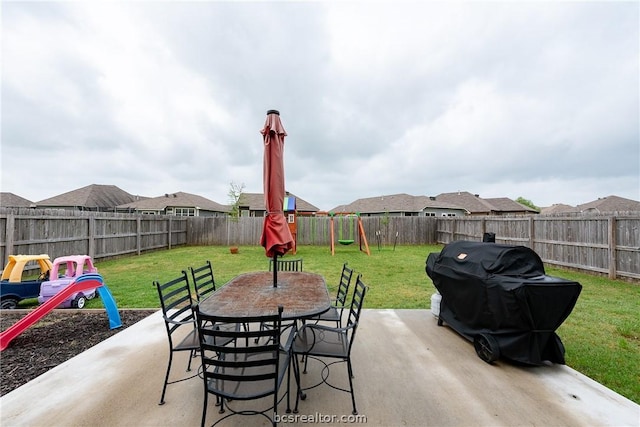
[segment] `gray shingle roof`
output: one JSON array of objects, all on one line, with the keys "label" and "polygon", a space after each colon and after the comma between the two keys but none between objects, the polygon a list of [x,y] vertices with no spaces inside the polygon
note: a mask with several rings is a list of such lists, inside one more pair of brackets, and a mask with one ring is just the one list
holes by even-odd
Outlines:
[{"label": "gray shingle roof", "polygon": [[526,212],[537,213],[538,211],[527,206],[505,197],[501,198],[486,198],[482,200],[484,200],[496,208],[495,210],[505,213],[512,212]]},{"label": "gray shingle roof", "polygon": [[109,209],[122,204],[131,202],[135,200],[136,196],[130,194],[114,185],[101,185],[94,184],[36,202],[37,207],[80,207],[88,209],[94,208]]},{"label": "gray shingle roof", "polygon": [[600,198],[594,201],[583,204],[577,206],[577,209],[582,212],[588,211],[605,212],[640,212],[640,202],[634,200],[628,199],[613,195],[611,195],[606,197]]},{"label": "gray shingle roof", "polygon": [[537,213],[536,210],[505,197],[499,198],[482,198],[478,195],[475,195],[468,192],[456,192],[452,193],[443,193],[437,196],[436,199],[446,201],[463,207],[472,214],[479,214],[486,215],[494,213],[508,214],[509,213]]},{"label": "gray shingle roof", "polygon": [[542,208],[540,214],[545,215],[554,214],[567,213],[571,213],[580,212],[577,208],[569,205],[563,204],[554,204],[553,206],[547,207]]},{"label": "gray shingle roof", "polygon": [[5,207],[29,207],[34,203],[29,200],[9,192],[0,192],[0,206]]},{"label": "gray shingle roof", "polygon": [[387,195],[359,199],[349,204],[344,205],[340,205],[331,210],[331,212],[349,212],[372,213],[420,212],[427,208],[458,209],[464,209],[457,205],[425,196],[414,196],[404,193]]},{"label": "gray shingle roof", "polygon": [[227,205],[223,205],[201,196],[183,192],[169,193],[162,196],[140,200],[134,202],[118,205],[118,209],[125,209],[129,208],[139,210],[163,210],[169,207],[179,207],[192,208],[196,207],[206,211],[230,213],[230,207]]},{"label": "gray shingle roof", "polygon": [[[239,207],[255,211],[266,211],[264,196],[264,193],[247,193],[243,192],[240,196],[239,203]],[[299,197],[292,193],[287,192],[287,196],[294,197],[296,198],[296,210],[299,212],[316,212],[320,210],[317,207]]]},{"label": "gray shingle roof", "polygon": [[478,196],[467,192],[455,192],[453,193],[442,193],[436,196],[437,200],[448,202],[463,207],[472,214],[490,214],[491,212],[496,210],[494,206]]}]

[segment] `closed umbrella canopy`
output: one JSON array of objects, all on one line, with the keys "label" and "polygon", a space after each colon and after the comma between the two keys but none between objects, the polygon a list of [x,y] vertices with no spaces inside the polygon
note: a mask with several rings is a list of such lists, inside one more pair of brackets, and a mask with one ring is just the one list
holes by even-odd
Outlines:
[{"label": "closed umbrella canopy", "polygon": [[293,238],[289,229],[283,210],[283,203],[285,195],[284,162],[284,140],[286,133],[277,110],[268,110],[264,127],[261,131],[264,144],[264,170],[263,175],[266,212],[260,244],[266,249],[266,256],[271,257],[281,256],[293,248]]}]

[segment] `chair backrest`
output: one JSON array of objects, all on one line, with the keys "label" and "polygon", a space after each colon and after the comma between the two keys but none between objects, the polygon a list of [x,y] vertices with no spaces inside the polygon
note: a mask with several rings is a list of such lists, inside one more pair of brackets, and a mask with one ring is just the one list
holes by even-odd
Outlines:
[{"label": "chair backrest", "polygon": [[348,327],[352,326],[350,330],[349,347],[348,351],[350,354],[355,337],[356,332],[359,322],[362,307],[363,307],[364,300],[368,287],[361,281],[361,274],[358,274],[352,299],[349,314],[347,326]]},{"label": "chair backrest", "polygon": [[193,311],[193,300],[187,275],[184,270],[180,276],[165,283],[160,283],[158,280],[153,282],[157,289],[163,314],[170,340],[171,334],[183,324],[191,322],[195,329],[195,319]]},{"label": "chair backrest", "polygon": [[[295,259],[287,260],[277,259],[277,267],[278,271],[303,271],[303,259]],[[269,271],[273,271],[274,260],[270,258],[269,267]]]},{"label": "chair backrest", "polygon": [[197,300],[200,301],[202,300],[211,294],[216,291],[215,280],[211,263],[208,259],[204,265],[196,268],[190,267],[189,268],[193,282]]},{"label": "chair backrest", "polygon": [[[202,363],[202,375],[208,391],[232,399],[259,398],[277,393],[280,370],[280,343],[282,307],[279,306],[277,314],[251,317],[230,317],[210,316],[196,310],[197,325],[199,334]],[[242,328],[233,327],[238,324],[244,324]],[[261,328],[264,323],[270,327]],[[227,345],[232,341],[234,345]],[[212,328],[212,324],[217,326]]]},{"label": "chair backrest", "polygon": [[348,267],[347,262],[343,266],[342,270],[336,298],[336,305],[340,307],[344,307],[346,300],[352,277],[353,273],[352,269]]}]

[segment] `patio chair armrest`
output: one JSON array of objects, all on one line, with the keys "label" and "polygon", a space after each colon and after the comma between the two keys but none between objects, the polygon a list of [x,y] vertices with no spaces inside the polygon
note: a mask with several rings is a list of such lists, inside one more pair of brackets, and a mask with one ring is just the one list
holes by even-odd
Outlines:
[{"label": "patio chair armrest", "polygon": [[345,332],[353,328],[357,325],[357,321],[344,327],[339,327],[339,328],[327,325],[317,324],[312,324],[304,325],[300,330],[300,332],[304,331],[305,328],[309,328],[319,330],[330,331],[341,332]]},{"label": "patio chair armrest", "polygon": [[339,309],[347,307],[346,306],[346,304],[342,303],[340,303],[337,299],[333,299],[332,301],[331,299],[331,307]]},{"label": "patio chair armrest", "polygon": [[170,318],[163,314],[163,319],[164,317],[165,322],[175,325],[182,325],[194,323],[195,321],[194,319],[181,321],[176,321]]}]

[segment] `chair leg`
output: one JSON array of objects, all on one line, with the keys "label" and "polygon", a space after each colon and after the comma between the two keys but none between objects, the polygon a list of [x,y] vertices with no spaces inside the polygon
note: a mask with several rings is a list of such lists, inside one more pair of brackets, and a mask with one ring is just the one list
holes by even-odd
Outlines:
[{"label": "chair leg", "polygon": [[163,388],[159,405],[163,405],[166,401],[164,400],[167,387],[171,368],[172,363],[173,351],[170,350],[169,355],[169,359],[166,373]]},{"label": "chair leg", "polygon": [[192,360],[196,355],[196,350],[191,350],[189,353],[189,359],[187,369],[188,372],[192,371],[191,370],[191,364]]},{"label": "chair leg", "polygon": [[272,423],[272,427],[277,427],[276,418],[277,413],[278,413],[277,409],[278,403],[278,395],[277,388],[275,392],[273,395],[273,411],[271,419]]},{"label": "chair leg", "polygon": [[201,427],[203,427],[205,426],[206,416],[208,401],[208,392],[205,385],[204,396],[203,410],[201,422]]},{"label": "chair leg", "polygon": [[290,400],[290,386],[291,366],[292,362],[290,358],[290,360],[287,369],[287,393],[286,391],[287,397],[287,404],[286,413],[291,413]]},{"label": "chair leg", "polygon": [[293,360],[294,375],[296,383],[296,397],[295,406],[293,411],[294,413],[298,413],[298,406],[301,393],[300,375],[299,364],[296,353],[293,353],[292,361]]},{"label": "chair leg", "polygon": [[357,415],[358,413],[356,407],[355,397],[352,378],[353,378],[353,374],[350,357],[347,361],[348,373],[350,388],[351,395],[353,408],[353,415]]},{"label": "chair leg", "polygon": [[[261,333],[264,329],[264,325],[262,322],[259,329]],[[255,345],[256,344],[259,342],[259,338],[257,336],[254,341]]]}]

